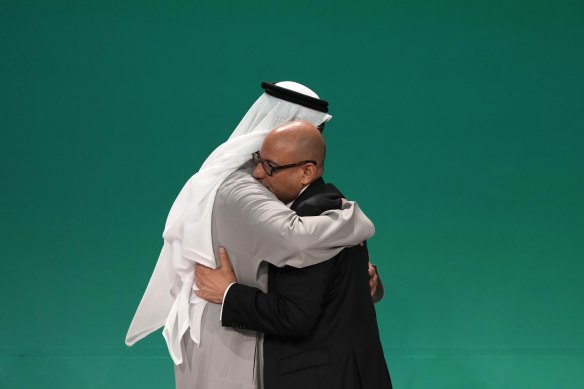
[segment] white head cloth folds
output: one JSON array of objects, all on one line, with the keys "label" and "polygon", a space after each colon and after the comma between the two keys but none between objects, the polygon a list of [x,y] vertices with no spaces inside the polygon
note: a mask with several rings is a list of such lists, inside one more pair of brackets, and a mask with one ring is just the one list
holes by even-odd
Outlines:
[{"label": "white head cloth folds", "polygon": [[[217,147],[205,161],[198,172],[189,179],[177,197],[168,215],[163,235],[164,243],[156,265],[148,285],[132,321],[126,337],[126,344],[130,346],[164,325],[163,334],[172,358],[175,364],[181,364],[183,359],[180,344],[181,338],[189,328],[192,340],[198,345],[201,340],[201,321],[206,302],[190,292],[196,288],[193,281],[195,262],[213,268],[217,267],[213,251],[211,232],[211,214],[217,190],[225,178],[250,159],[251,153],[259,150],[264,138],[268,132],[279,125],[292,120],[304,120],[312,123],[316,126],[331,119],[330,115],[268,95],[264,92],[249,110],[226,142]],[[316,94],[305,86],[292,82],[279,82],[278,86],[317,98]]]}]

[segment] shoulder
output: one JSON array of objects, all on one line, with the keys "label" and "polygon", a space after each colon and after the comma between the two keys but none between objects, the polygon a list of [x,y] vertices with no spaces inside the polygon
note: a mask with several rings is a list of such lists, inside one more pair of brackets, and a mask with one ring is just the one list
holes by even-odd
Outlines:
[{"label": "shoulder", "polygon": [[244,170],[237,170],[226,178],[218,189],[214,202],[214,212],[221,212],[221,214],[234,216],[239,215],[257,220],[264,220],[270,217],[274,217],[278,215],[287,217],[294,213],[280,201],[267,189],[260,183],[252,177],[250,173]]},{"label": "shoulder", "polygon": [[325,184],[319,185],[318,189],[314,191],[311,195],[298,204],[296,210],[299,215],[306,216],[310,216],[319,215],[324,212],[329,210],[342,208],[342,201],[343,195],[333,184]]},{"label": "shoulder", "polygon": [[229,199],[231,201],[243,201],[247,198],[256,196],[263,199],[276,200],[275,196],[256,180],[247,169],[240,169],[227,176],[218,189],[216,199],[221,200]]}]

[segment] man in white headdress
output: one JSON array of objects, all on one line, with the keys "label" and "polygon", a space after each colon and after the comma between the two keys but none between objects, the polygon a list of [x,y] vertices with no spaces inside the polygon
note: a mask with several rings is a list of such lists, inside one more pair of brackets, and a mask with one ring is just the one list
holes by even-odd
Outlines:
[{"label": "man in white headdress", "polygon": [[297,267],[309,266],[329,259],[345,247],[357,244],[373,235],[373,225],[355,203],[348,202],[342,210],[329,211],[321,216],[302,218],[276,199],[274,195],[251,177],[251,166],[239,168],[251,159],[251,154],[259,149],[266,134],[281,123],[301,119],[319,127],[332,118],[327,114],[328,104],[303,85],[291,82],[276,83],[280,95],[274,97],[273,88],[268,88],[249,110],[228,140],[217,148],[206,160],[199,171],[187,182],[171,208],[163,235],[164,244],[153,274],[128,331],[126,343],[131,345],[164,325],[163,334],[175,366],[177,388],[209,388],[216,389],[257,388],[259,377],[256,359],[260,337],[255,332],[232,329],[220,326],[220,305],[207,304],[193,293],[193,270],[196,262],[215,269],[216,265],[215,255],[220,245],[228,249],[233,267],[239,281],[266,290],[267,274],[259,267],[262,260],[278,266],[290,265]]}]

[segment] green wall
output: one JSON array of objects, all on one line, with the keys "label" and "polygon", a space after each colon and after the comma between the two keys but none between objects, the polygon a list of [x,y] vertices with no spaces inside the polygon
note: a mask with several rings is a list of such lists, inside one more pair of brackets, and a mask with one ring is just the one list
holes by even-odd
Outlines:
[{"label": "green wall", "polygon": [[370,242],[372,261],[379,264],[387,295],[377,309],[384,350],[396,388],[580,388],[584,379],[584,119],[584,3],[580,1],[366,1],[358,2],[262,1],[1,1],[0,6],[0,306],[0,388],[169,388],[174,386],[172,364],[159,333],[128,349],[122,341],[158,255],[165,217],[178,191],[213,148],[225,139],[260,92],[261,80],[294,80],[307,84],[331,102],[332,121],[325,131],[329,146],[327,178],[360,203],[376,224],[377,234]]}]

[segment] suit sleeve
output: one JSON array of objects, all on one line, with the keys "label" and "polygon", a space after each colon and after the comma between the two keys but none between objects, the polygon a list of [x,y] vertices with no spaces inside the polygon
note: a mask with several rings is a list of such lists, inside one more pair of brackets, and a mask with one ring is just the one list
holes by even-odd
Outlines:
[{"label": "suit sleeve", "polygon": [[[300,269],[288,266],[280,269],[270,265],[270,277],[272,283],[268,293],[264,293],[258,289],[240,284],[232,285],[223,302],[223,308],[222,325],[242,329],[248,329],[271,335],[290,336],[307,336],[315,324],[321,312],[325,295],[327,291],[329,279],[334,263],[334,259],[322,263]],[[312,198],[300,205],[296,211],[302,215],[317,215],[328,208],[342,205],[322,196]]]},{"label": "suit sleeve", "polygon": [[289,267],[276,269],[278,282],[276,290],[265,293],[256,288],[240,284],[235,284],[231,286],[223,304],[222,326],[253,330],[271,335],[292,336],[305,336],[310,333],[320,314],[329,279],[334,261],[327,261],[320,264],[300,269]]}]

